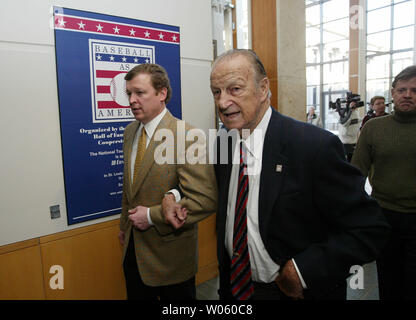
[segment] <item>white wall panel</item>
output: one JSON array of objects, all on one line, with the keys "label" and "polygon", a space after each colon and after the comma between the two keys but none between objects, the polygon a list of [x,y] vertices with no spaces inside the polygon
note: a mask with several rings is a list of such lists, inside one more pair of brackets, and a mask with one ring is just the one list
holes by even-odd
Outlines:
[{"label": "white wall panel", "polygon": [[[63,175],[56,76],[54,38],[53,31],[50,27],[50,9],[53,5],[179,26],[181,34],[181,60],[182,106],[183,118],[193,124],[206,130],[215,127],[214,112],[209,86],[209,76],[212,57],[211,12],[211,0],[154,0],[150,1],[138,0],[125,0],[119,1],[99,0],[79,1],[81,0],[63,1],[3,0],[1,4],[0,19],[0,131],[0,246],[11,243],[117,218],[113,216],[74,225],[67,226],[66,210]],[[50,220],[49,209],[50,205],[61,205],[61,218]]]}]

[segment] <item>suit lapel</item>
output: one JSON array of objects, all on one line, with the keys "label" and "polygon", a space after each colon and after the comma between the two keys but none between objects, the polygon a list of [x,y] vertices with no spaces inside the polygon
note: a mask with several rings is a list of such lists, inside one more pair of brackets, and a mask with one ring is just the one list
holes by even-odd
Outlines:
[{"label": "suit lapel", "polygon": [[131,189],[132,182],[131,179],[131,156],[133,145],[134,139],[137,131],[140,125],[140,122],[136,121],[133,125],[134,125],[133,129],[130,131],[130,135],[125,137],[125,140],[127,152],[126,158],[124,159],[126,168],[127,168],[127,175],[123,177],[123,183],[127,185],[128,186],[127,195],[128,201],[130,202],[132,198]]},{"label": "suit lapel", "polygon": [[168,110],[167,112],[158,125],[155,131],[152,136],[148,146],[146,149],[142,162],[140,166],[136,181],[132,186],[132,199],[136,196],[140,189],[145,179],[151,168],[155,162],[154,156],[155,150],[164,140],[159,141],[155,141],[154,137],[158,129],[164,128],[171,129],[174,134],[176,129],[175,126],[175,120]]},{"label": "suit lapel", "polygon": [[[285,166],[288,162],[287,158],[282,155],[286,140],[284,134],[285,134],[283,117],[277,112],[273,110],[272,114],[266,133],[263,148],[263,152],[262,167],[260,179],[259,202],[259,224],[260,234],[264,237],[267,227],[270,215],[281,188]],[[276,166],[281,165],[281,172]]]}]

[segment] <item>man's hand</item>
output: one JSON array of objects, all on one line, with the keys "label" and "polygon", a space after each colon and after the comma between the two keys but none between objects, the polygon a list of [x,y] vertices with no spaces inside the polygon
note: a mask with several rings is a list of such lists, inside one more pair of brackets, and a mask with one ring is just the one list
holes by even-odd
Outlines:
[{"label": "man's hand", "polygon": [[125,236],[125,232],[120,230],[119,233],[118,237],[121,245],[122,247],[124,246]]},{"label": "man's hand", "polygon": [[284,266],[282,270],[275,280],[281,291],[286,295],[295,299],[295,300],[300,299],[304,299],[303,292],[303,287],[296,270],[292,260],[289,260]]},{"label": "man's hand", "polygon": [[138,206],[135,208],[131,209],[128,211],[129,215],[129,217],[128,217],[133,224],[133,226],[141,230],[147,230],[150,226],[149,221],[148,223],[147,213],[148,207]]},{"label": "man's hand", "polygon": [[162,211],[164,215],[166,223],[170,223],[175,229],[178,229],[182,227],[185,223],[187,216],[188,212],[187,209],[182,207],[179,203],[175,202],[175,198],[172,194],[168,194],[163,198],[162,203]]}]

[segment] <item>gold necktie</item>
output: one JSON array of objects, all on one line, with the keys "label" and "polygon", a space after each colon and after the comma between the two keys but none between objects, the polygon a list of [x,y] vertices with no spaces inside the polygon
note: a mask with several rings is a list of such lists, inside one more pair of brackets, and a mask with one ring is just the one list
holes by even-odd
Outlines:
[{"label": "gold necktie", "polygon": [[141,135],[138,142],[137,152],[135,162],[134,167],[133,184],[136,181],[139,170],[139,168],[146,150],[146,134],[144,126],[142,129]]}]

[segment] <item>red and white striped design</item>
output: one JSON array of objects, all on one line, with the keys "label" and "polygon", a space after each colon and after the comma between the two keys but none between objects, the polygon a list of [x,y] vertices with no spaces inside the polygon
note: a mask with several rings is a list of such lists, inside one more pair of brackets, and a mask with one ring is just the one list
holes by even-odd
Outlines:
[{"label": "red and white striped design", "polygon": [[169,43],[178,44],[180,43],[180,33],[168,30],[159,29],[127,24],[121,23],[116,23],[103,20],[80,17],[62,14],[55,14],[54,19],[54,23],[55,29],[58,29],[71,31],[92,33],[99,34],[105,34],[113,36],[146,40]]}]

